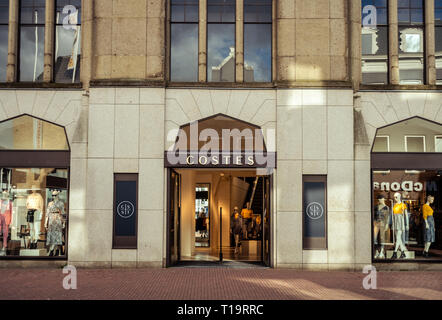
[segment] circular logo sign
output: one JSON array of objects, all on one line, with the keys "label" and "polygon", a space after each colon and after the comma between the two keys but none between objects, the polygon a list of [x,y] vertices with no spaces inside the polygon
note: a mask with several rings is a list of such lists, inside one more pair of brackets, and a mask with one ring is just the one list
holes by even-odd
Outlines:
[{"label": "circular logo sign", "polygon": [[117,212],[120,217],[124,219],[128,219],[129,218],[134,214],[135,210],[134,206],[131,202],[127,201],[122,201],[124,202],[120,202],[117,207]]},{"label": "circular logo sign", "polygon": [[306,211],[307,214],[310,219],[316,220],[320,219],[323,215],[324,213],[324,209],[322,205],[316,202],[312,202],[314,203],[311,203],[307,206]]}]

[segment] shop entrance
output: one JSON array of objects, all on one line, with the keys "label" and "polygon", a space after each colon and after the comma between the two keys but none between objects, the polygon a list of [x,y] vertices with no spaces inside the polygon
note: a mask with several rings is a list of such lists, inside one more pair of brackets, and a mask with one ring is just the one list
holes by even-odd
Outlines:
[{"label": "shop entrance", "polygon": [[211,263],[215,264],[233,262],[257,263],[270,266],[270,236],[271,197],[272,175],[258,175],[256,170],[229,169],[223,170],[195,169],[168,169],[168,257],[167,266],[173,266],[182,263],[188,264]]}]

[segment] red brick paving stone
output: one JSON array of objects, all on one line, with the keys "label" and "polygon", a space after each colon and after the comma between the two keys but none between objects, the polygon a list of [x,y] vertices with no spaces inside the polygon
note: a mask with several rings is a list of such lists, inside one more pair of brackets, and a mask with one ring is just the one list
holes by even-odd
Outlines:
[{"label": "red brick paving stone", "polygon": [[171,269],[78,269],[78,290],[65,290],[62,286],[64,275],[61,269],[40,270],[20,269],[9,269],[1,270],[0,285],[0,299],[63,300],[77,299],[120,300],[138,299],[149,300],[262,300],[327,299],[339,300],[348,299],[419,299],[442,300],[442,272],[378,272],[377,290],[363,290],[362,281],[366,275],[360,273],[338,272],[304,272],[292,270],[262,269],[195,268],[173,268]]}]

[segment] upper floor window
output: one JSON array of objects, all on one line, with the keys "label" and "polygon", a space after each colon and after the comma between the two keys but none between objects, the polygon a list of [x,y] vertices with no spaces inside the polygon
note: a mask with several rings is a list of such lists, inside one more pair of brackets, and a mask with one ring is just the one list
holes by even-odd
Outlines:
[{"label": "upper floor window", "polygon": [[20,0],[20,15],[19,24],[20,30],[19,34],[20,38],[19,71],[19,80],[22,81],[39,82],[43,80],[44,60],[44,42],[45,20],[45,0]]},{"label": "upper floor window", "polygon": [[271,66],[272,62],[272,0],[244,0],[244,82],[271,82],[272,74]]},{"label": "upper floor window", "polygon": [[[199,81],[216,82],[235,82],[239,72],[243,72],[242,78],[244,82],[272,82],[272,0],[243,0],[243,18],[239,19],[236,11],[238,4],[236,0],[208,0],[202,3],[208,6],[206,8],[200,7],[200,0],[170,0],[170,80],[178,82],[195,82]],[[199,19],[205,13],[207,24],[201,25]],[[243,53],[244,63],[237,63],[237,55],[241,56]],[[236,48],[236,43],[243,43],[243,48]],[[202,73],[205,68],[206,74]],[[242,34],[238,33],[242,29]]]},{"label": "upper floor window", "polygon": [[235,34],[236,4],[236,0],[207,0],[207,39],[208,43],[207,52],[207,78],[209,82],[235,82],[235,68],[236,64],[235,49]]},{"label": "upper floor window", "polygon": [[74,83],[80,81],[80,68],[81,46],[81,0],[56,0],[55,36],[54,69],[54,81],[61,83]]},{"label": "upper floor window", "polygon": [[171,60],[170,62],[171,66],[170,77],[172,81],[185,82],[194,82],[198,81],[198,33],[199,11],[199,0],[171,0]]},{"label": "upper floor window", "polygon": [[435,51],[436,51],[435,55],[436,61],[437,83],[437,84],[442,85],[442,0],[435,0]]},{"label": "upper floor window", "polygon": [[9,12],[9,1],[2,1],[0,4],[0,82],[6,82],[6,73],[8,53],[8,34]]},{"label": "upper floor window", "polygon": [[387,0],[363,0],[362,3],[362,83],[367,84],[388,84],[388,71],[389,67],[388,52],[388,37],[389,33],[388,28],[388,5]]},{"label": "upper floor window", "polygon": [[424,84],[424,74],[425,58],[424,53],[425,35],[424,12],[424,0],[398,0],[398,7],[399,39],[399,61],[400,83],[403,84]]}]

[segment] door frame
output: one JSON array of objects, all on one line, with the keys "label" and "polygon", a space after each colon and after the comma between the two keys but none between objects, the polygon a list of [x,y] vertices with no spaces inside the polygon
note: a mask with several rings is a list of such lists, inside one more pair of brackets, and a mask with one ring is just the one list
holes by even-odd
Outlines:
[{"label": "door frame", "polygon": [[[269,229],[268,233],[269,245],[269,254],[266,262],[264,255],[265,244],[264,237],[264,226],[263,224],[262,247],[262,256],[261,263],[268,267],[273,268],[274,256],[274,235],[273,228],[275,227],[274,220],[274,200],[275,192],[274,188],[275,184],[275,171],[273,170],[266,175],[259,175],[269,180]],[[171,198],[173,189],[171,183],[171,176],[174,172],[177,176],[182,177],[174,168],[167,168],[167,202],[166,221],[167,219],[166,228],[167,235],[166,238],[166,267],[172,267],[176,265],[171,263],[171,249],[170,236],[171,222],[169,218],[171,207]],[[211,236],[213,229],[213,215],[217,214],[209,208],[210,220],[210,228],[209,235]],[[180,228],[176,231],[178,232],[178,264],[180,261],[180,243],[181,239]],[[209,197],[211,197],[212,188],[210,183],[197,183],[200,184],[204,184],[209,185]],[[181,180],[180,182],[179,202],[181,205]],[[178,216],[178,221],[181,222],[181,212],[179,209]],[[183,170],[193,170],[193,168],[187,168]],[[211,203],[213,199],[209,199],[209,203]]]},{"label": "door frame", "polygon": [[174,213],[177,217],[179,227],[177,231],[177,262],[181,261],[180,260],[180,236],[181,236],[180,232],[181,210],[180,211],[181,205],[181,175],[173,169],[169,168],[167,170],[167,210],[166,214],[167,228],[166,233],[167,231],[166,238],[166,267],[171,267],[176,265],[172,263],[171,254],[170,232],[171,228],[170,214],[171,206],[171,200],[173,188],[172,183],[172,173],[176,174],[179,180],[179,195],[178,199],[179,205],[178,204],[179,211]]}]

